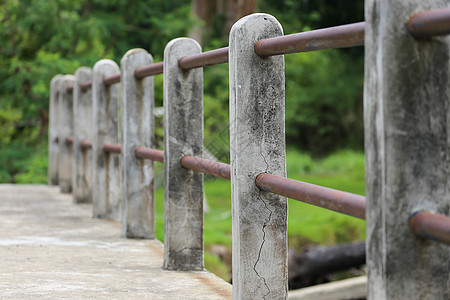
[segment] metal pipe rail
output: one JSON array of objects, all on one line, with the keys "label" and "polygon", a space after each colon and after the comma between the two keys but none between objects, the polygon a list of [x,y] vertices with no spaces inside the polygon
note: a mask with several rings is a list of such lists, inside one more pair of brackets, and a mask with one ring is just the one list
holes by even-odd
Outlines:
[{"label": "metal pipe rail", "polygon": [[181,166],[194,171],[205,173],[210,175],[228,180],[231,180],[230,165],[228,164],[196,157],[187,155],[183,157],[180,161]]},{"label": "metal pipe rail", "polygon": [[114,75],[108,76],[103,78],[103,83],[106,87],[107,86],[111,85],[115,83],[119,83],[121,79],[121,75],[119,74]]},{"label": "metal pipe rail", "polygon": [[445,8],[441,9],[433,10],[429,11],[421,12],[415,14],[410,17],[407,23],[407,28],[412,35],[417,38],[429,38],[442,35],[450,34],[450,8]]},{"label": "metal pipe rail", "polygon": [[120,154],[121,152],[121,145],[119,144],[114,144],[106,143],[108,144],[104,144],[103,149],[104,152],[109,153],[115,153]]},{"label": "metal pipe rail", "polygon": [[210,66],[229,62],[228,61],[228,55],[229,47],[221,48],[209,51],[194,55],[181,58],[178,63],[179,68],[186,70],[207,66]]},{"label": "metal pipe rail", "polygon": [[89,141],[84,140],[80,142],[80,145],[82,149],[92,149],[92,143]]},{"label": "metal pipe rail", "polygon": [[411,231],[416,235],[428,239],[433,240],[450,245],[450,218],[446,216],[423,211],[419,211],[411,215],[409,220],[409,224]]},{"label": "metal pipe rail", "polygon": [[73,144],[74,140],[73,136],[69,136],[65,138],[66,145],[67,144],[69,145]]},{"label": "metal pipe rail", "polygon": [[86,91],[91,88],[92,88],[92,81],[87,81],[82,83],[81,83],[80,87],[81,91],[85,92]]},{"label": "metal pipe rail", "polygon": [[157,62],[159,63],[155,63],[136,68],[134,72],[134,76],[138,79],[139,79],[150,76],[158,75],[163,73],[163,69],[164,63],[162,62]]},{"label": "metal pipe rail", "polygon": [[135,150],[135,155],[140,158],[144,159],[148,159],[153,161],[157,161],[163,163],[164,163],[164,151],[145,147],[137,147]]},{"label": "metal pipe rail", "polygon": [[[364,35],[365,21],[356,23],[297,33],[293,34],[260,40],[254,45],[255,53],[264,57],[286,54],[316,51],[320,50],[360,46],[364,46]],[[412,15],[407,23],[407,28],[412,35],[417,38],[428,38],[436,36],[450,34],[450,8],[422,12]],[[185,70],[202,67],[220,64],[228,62],[228,47],[224,47],[195,55],[184,57],[179,60],[179,67]],[[157,75],[163,73],[163,61],[140,67],[135,70],[135,77],[139,79],[149,76]],[[117,74],[103,78],[103,82],[106,86],[120,82],[120,74]],[[84,92],[92,86],[92,82],[88,81],[81,84],[81,88]],[[73,91],[73,86],[69,86],[66,91],[70,92]]]},{"label": "metal pipe rail", "polygon": [[255,53],[263,57],[286,54],[316,51],[326,49],[343,48],[347,47],[362,46],[364,45],[365,22],[360,22],[351,24],[315,30],[303,32],[271,38],[261,40],[256,43],[254,47]]},{"label": "metal pipe rail", "polygon": [[366,204],[365,197],[337,190],[282,177],[266,173],[260,173],[255,180],[256,185],[262,190],[284,196],[313,205],[365,220],[365,214]]}]

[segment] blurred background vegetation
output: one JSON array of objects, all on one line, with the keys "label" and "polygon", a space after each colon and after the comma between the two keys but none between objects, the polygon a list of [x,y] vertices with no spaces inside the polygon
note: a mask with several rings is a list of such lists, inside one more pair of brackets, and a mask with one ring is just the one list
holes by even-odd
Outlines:
[{"label": "blurred background vegetation", "polygon": [[[47,139],[49,86],[51,78],[57,74],[73,74],[78,67],[94,65],[100,58],[109,58],[119,63],[123,54],[130,48],[144,48],[154,56],[155,62],[162,61],[164,48],[171,39],[182,36],[189,36],[198,39],[205,51],[228,45],[228,33],[233,23],[241,17],[252,12],[263,12],[271,14],[279,20],[286,34],[363,21],[363,1],[337,0],[151,0],[146,1],[124,0],[3,0],[0,12],[1,25],[0,71],[0,183],[47,183]],[[360,194],[364,194],[364,170],[362,110],[363,48],[332,50],[286,55],[286,135],[288,147],[288,176]],[[289,231],[290,245],[294,247],[312,243],[332,244],[364,238],[364,223],[349,217],[333,214],[297,202],[290,206]],[[204,68],[205,147],[222,161],[229,162],[228,122],[228,64]],[[207,249],[218,243],[231,248],[231,224],[229,183],[210,179],[205,186],[211,212],[205,215],[205,245]],[[206,263],[224,278],[228,277],[230,266],[211,254],[206,254]],[[158,236],[162,240],[163,212],[162,190],[158,189],[157,197],[157,224],[160,230]],[[155,76],[156,106],[162,106],[162,76]],[[162,139],[161,119],[155,133]]]}]

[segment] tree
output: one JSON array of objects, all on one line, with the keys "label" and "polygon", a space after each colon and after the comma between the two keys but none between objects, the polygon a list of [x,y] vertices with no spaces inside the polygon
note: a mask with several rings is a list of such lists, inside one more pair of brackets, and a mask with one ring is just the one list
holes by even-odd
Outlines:
[{"label": "tree", "polygon": [[192,10],[194,15],[201,20],[201,24],[199,24],[191,31],[190,36],[198,41],[202,44],[208,44],[211,38],[227,39],[230,30],[233,24],[242,17],[252,13],[256,10],[258,0],[192,0]]}]

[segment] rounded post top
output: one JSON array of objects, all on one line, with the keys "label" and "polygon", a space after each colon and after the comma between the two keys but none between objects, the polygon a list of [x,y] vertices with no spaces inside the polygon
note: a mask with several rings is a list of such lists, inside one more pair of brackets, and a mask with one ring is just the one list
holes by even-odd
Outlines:
[{"label": "rounded post top", "polygon": [[117,72],[115,73],[119,73],[120,71],[118,64],[112,60],[108,59],[102,59],[95,63],[93,70],[96,71],[97,71],[104,68],[111,68]]},{"label": "rounded post top", "polygon": [[68,75],[63,75],[58,82],[59,82],[59,87],[61,91],[65,92],[67,87],[71,85],[73,85],[73,83],[75,80],[75,76],[70,74],[66,74]]},{"label": "rounded post top", "polygon": [[128,50],[123,56],[121,60],[121,64],[127,59],[132,56],[137,55],[141,55],[150,56],[153,61],[153,58],[151,54],[146,50],[142,48],[134,48],[129,50]]},{"label": "rounded post top", "polygon": [[92,72],[92,69],[86,66],[81,66],[83,67],[79,67],[75,72],[75,76],[76,78],[78,74],[88,73]]},{"label": "rounded post top", "polygon": [[[237,33],[240,29],[245,27],[249,27],[253,28],[253,30],[257,29],[261,29],[260,33],[261,37],[259,39],[269,38],[275,36],[283,35],[283,30],[281,25],[276,18],[271,15],[263,13],[253,13],[255,14],[248,15],[238,20],[232,27],[230,31],[230,41]],[[271,28],[270,32],[267,28]],[[272,32],[275,31],[275,33]]]},{"label": "rounded post top", "polygon": [[54,76],[51,80],[51,86],[54,86],[63,76],[62,74],[58,74]]},{"label": "rounded post top", "polygon": [[[167,55],[173,48],[174,47],[188,48],[191,50],[188,52],[196,52],[201,53],[202,49],[201,45],[195,40],[190,38],[184,38],[176,38],[170,41],[166,46],[164,52],[164,57],[168,56]],[[186,53],[186,56],[191,54]]]}]

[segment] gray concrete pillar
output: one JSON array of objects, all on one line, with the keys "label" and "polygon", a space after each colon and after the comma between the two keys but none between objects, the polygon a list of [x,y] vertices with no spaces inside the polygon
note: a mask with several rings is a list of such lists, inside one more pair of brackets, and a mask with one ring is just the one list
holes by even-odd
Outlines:
[{"label": "gray concrete pillar", "polygon": [[59,104],[59,89],[60,81],[63,76],[61,75],[57,75],[52,78],[50,85],[49,117],[48,149],[48,185],[58,185],[58,132],[59,124],[58,126]]},{"label": "gray concrete pillar", "polygon": [[274,17],[266,14],[253,14],[238,20],[231,29],[229,45],[230,123],[230,146],[232,203],[233,241],[232,257],[233,267],[233,299],[287,299],[287,198],[259,190],[255,184],[256,175],[264,172],[286,177],[285,158],[285,89],[284,56],[262,58],[254,53],[254,45],[258,40],[283,35],[282,27]]},{"label": "gray concrete pillar", "polygon": [[58,183],[60,187],[60,191],[63,193],[71,193],[72,189],[72,155],[73,153],[72,148],[73,144],[66,141],[66,138],[73,137],[73,91],[68,91],[66,87],[73,86],[75,77],[72,75],[66,75],[61,78],[59,88],[59,114],[58,121],[59,125],[58,132],[58,147],[59,151],[58,160]]},{"label": "gray concrete pillar", "polygon": [[87,67],[79,67],[75,73],[75,80],[73,92],[74,100],[74,135],[73,158],[73,199],[75,203],[88,203],[92,202],[92,153],[91,149],[82,149],[80,143],[83,141],[88,141],[92,142],[92,111],[93,107],[92,102],[92,89],[84,90],[81,89],[81,84],[92,79],[92,70]]},{"label": "gray concrete pillar", "polygon": [[153,182],[154,178],[153,167],[153,161],[136,158],[134,150],[140,146],[154,148],[154,118],[153,114],[154,98],[153,76],[136,79],[133,71],[138,67],[154,63],[151,55],[143,49],[132,49],[127,52],[121,60],[122,100],[122,177],[123,199],[122,235],[131,238],[154,238],[154,197]]},{"label": "gray concrete pillar", "polygon": [[121,216],[121,201],[122,197],[120,177],[120,155],[113,153],[105,153],[103,147],[105,143],[119,144],[118,127],[118,120],[119,116],[118,112],[120,84],[113,84],[106,87],[103,83],[103,78],[120,73],[120,69],[114,61],[103,59],[96,63],[93,70],[92,97],[93,105],[93,143],[92,147],[93,163],[93,188],[92,192],[93,204],[93,216],[96,218],[103,218],[119,220]]},{"label": "gray concrete pillar", "polygon": [[365,87],[364,94],[367,215],[366,235],[368,282],[368,299],[450,299],[450,252],[448,246],[436,242],[415,237],[408,228],[408,216],[420,209],[449,216],[450,198],[450,155],[450,83],[449,36],[419,40],[412,37],[407,31],[405,23],[413,13],[449,6],[450,1],[396,0],[366,0],[365,63]]},{"label": "gray concrete pillar", "polygon": [[164,268],[172,270],[203,270],[203,174],[182,168],[179,160],[185,155],[202,157],[203,143],[203,72],[202,68],[184,71],[178,67],[178,60],[182,57],[201,53],[201,47],[196,41],[186,38],[178,38],[169,42],[164,51],[164,148],[165,190],[165,236],[164,241],[165,247]]}]

